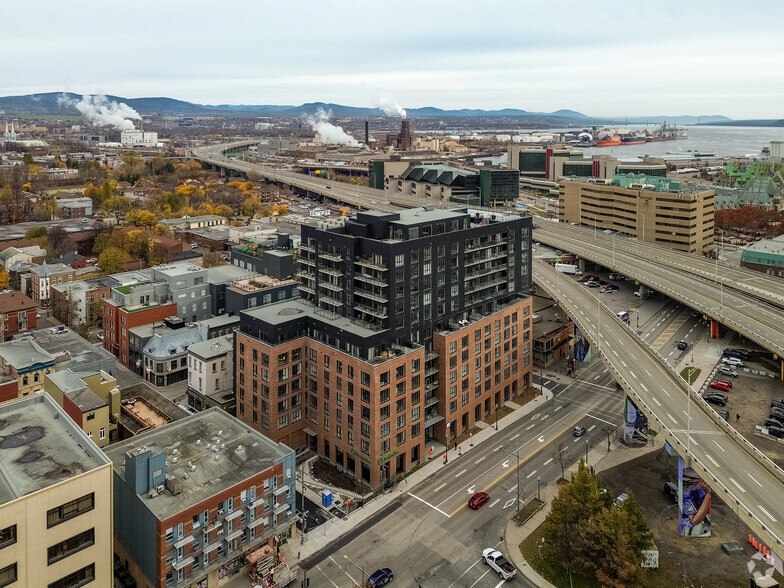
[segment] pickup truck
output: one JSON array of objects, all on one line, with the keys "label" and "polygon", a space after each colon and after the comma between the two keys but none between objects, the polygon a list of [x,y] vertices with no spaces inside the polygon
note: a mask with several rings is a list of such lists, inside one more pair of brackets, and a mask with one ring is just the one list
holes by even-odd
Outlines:
[{"label": "pickup truck", "polygon": [[499,577],[503,580],[508,580],[514,577],[517,571],[504,557],[500,552],[492,548],[488,548],[483,551],[483,561],[498,573]]}]

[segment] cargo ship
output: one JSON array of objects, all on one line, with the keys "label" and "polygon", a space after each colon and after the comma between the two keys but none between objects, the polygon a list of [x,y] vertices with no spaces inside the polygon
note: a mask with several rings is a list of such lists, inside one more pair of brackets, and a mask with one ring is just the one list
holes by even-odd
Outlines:
[{"label": "cargo ship", "polygon": [[606,129],[600,132],[597,137],[596,147],[604,147],[617,146],[621,145],[621,136]]}]

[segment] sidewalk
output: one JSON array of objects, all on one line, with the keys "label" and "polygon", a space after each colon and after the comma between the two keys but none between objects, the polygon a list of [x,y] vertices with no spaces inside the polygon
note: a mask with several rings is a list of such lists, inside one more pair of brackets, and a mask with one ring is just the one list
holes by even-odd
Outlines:
[{"label": "sidewalk", "polygon": [[[509,559],[527,580],[538,587],[555,588],[552,584],[540,576],[527,562],[520,552],[519,545],[528,535],[540,526],[549,512],[552,501],[558,493],[560,487],[557,483],[552,483],[541,490],[541,499],[546,505],[524,524],[519,527],[513,520],[508,523],[505,536],[505,552]],[[647,445],[643,447],[633,448],[615,442],[609,453],[602,442],[598,444],[588,453],[588,464],[592,466],[597,473],[661,448],[661,446]],[[579,464],[575,463],[565,472],[567,480],[572,472],[576,472]]]},{"label": "sidewalk", "polygon": [[[352,512],[344,519],[332,518],[312,531],[308,531],[305,543],[301,543],[301,536],[297,533],[281,550],[290,564],[295,564],[298,560],[297,555],[302,560],[314,555],[322,549],[330,546],[336,540],[376,514],[405,493],[414,491],[417,485],[445,467],[440,457],[429,461],[398,484],[396,488],[374,499],[361,508]],[[500,432],[530,413],[540,409],[543,404],[552,399],[553,393],[544,387],[544,395],[538,396],[530,402],[497,421]],[[487,427],[472,437],[471,443],[461,443],[459,456],[453,449],[449,450],[448,458],[450,464],[463,459],[476,447],[496,434],[495,427]]]}]

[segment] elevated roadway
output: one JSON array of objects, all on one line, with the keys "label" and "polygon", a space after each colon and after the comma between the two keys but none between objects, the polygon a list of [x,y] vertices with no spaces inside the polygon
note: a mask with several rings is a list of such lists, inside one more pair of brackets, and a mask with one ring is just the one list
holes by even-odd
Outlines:
[{"label": "elevated roadway", "polygon": [[581,331],[589,340],[616,380],[649,418],[649,426],[658,433],[658,437],[669,442],[711,486],[714,492],[740,516],[754,533],[775,551],[780,552],[784,529],[784,515],[780,509],[784,496],[784,472],[736,431],[696,394],[672,367],[648,344],[586,288],[541,261],[535,261],[533,270],[534,280],[565,308]]},{"label": "elevated roadway", "polygon": [[624,274],[689,306],[728,326],[764,348],[784,358],[784,312],[776,302],[780,292],[784,303],[784,289],[773,280],[762,275],[749,275],[722,264],[716,281],[716,271],[706,272],[707,266],[714,267],[716,262],[685,254],[662,247],[653,247],[619,235],[614,237],[583,228],[558,226],[555,222],[537,221],[533,234],[535,240],[565,250],[578,253],[581,257]]}]

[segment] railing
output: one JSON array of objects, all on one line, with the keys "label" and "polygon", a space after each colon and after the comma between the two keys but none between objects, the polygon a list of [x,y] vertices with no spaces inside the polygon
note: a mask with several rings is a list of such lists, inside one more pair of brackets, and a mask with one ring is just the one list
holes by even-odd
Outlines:
[{"label": "railing", "polygon": [[354,260],[356,264],[368,267],[382,271],[387,271],[388,269],[387,265],[382,263],[378,263],[372,260],[372,258],[362,258],[358,257]]}]

